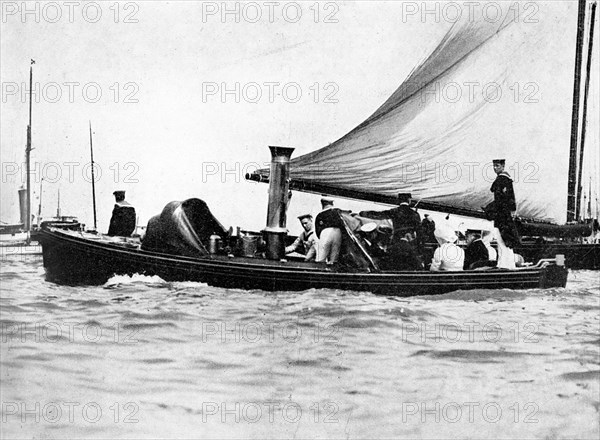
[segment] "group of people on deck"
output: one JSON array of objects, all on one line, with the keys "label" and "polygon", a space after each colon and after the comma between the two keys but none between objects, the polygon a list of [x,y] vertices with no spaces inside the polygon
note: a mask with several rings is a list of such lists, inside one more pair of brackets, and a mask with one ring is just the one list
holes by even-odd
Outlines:
[{"label": "group of people on deck", "polygon": [[[354,216],[359,227],[351,232],[341,216],[342,211],[334,206],[333,200],[326,198],[321,199],[322,211],[314,218],[309,213],[298,217],[303,228],[301,235],[284,250],[287,254],[304,249],[304,260],[334,264],[340,260],[344,232],[358,235],[364,248],[380,270],[424,270],[428,266],[430,271],[455,271],[488,267],[512,269],[523,263],[522,258],[514,253],[513,248],[521,242],[511,213],[517,210],[511,176],[504,170],[505,159],[493,160],[493,166],[497,176],[490,189],[494,196],[494,201],[483,208],[488,219],[494,222],[492,231],[466,230],[466,249],[457,245],[458,235],[448,222],[441,222],[438,226],[426,213],[422,221],[420,215],[411,205],[411,193],[398,194],[398,206],[384,211],[362,211]],[[113,236],[130,236],[136,227],[136,215],[134,207],[125,200],[125,191],[114,191],[115,203],[108,233]],[[424,244],[436,242],[440,245],[435,250],[430,263],[422,261]],[[489,244],[494,237],[497,241],[498,252]]]},{"label": "group of people on deck", "polygon": [[[465,235],[466,241],[466,249],[457,245],[458,235],[448,222],[441,222],[438,226],[426,213],[422,221],[418,212],[410,206],[412,194],[404,193],[398,194],[398,207],[383,211],[362,211],[354,215],[364,222],[358,232],[366,245],[369,255],[375,259],[380,270],[422,270],[426,268],[422,255],[424,242],[430,243],[436,241],[439,245],[435,250],[429,267],[430,271],[455,271],[488,267],[496,267],[506,269],[513,269],[522,262],[522,258],[514,253],[513,249],[520,241],[512,215],[516,208],[512,179],[504,169],[505,159],[493,160],[494,170],[498,176],[490,188],[495,200],[484,208],[488,219],[495,221],[492,231],[467,230]],[[294,252],[303,245],[306,252],[304,260],[332,264],[338,262],[342,245],[342,232],[346,226],[340,216],[340,209],[334,208],[332,199],[322,198],[322,211],[317,215],[313,225],[313,218],[309,213],[298,217],[305,231],[286,249],[286,253]],[[387,231],[386,225],[367,221],[370,219],[375,221],[388,220],[392,222],[392,231]],[[498,252],[490,245],[493,238],[497,240]],[[391,232],[391,240],[386,241],[381,238],[389,235]]]}]

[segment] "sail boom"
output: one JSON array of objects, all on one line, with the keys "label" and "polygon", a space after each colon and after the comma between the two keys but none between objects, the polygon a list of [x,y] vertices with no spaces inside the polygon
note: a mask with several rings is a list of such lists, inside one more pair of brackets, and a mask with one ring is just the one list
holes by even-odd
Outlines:
[{"label": "sail boom", "polygon": [[[308,193],[323,194],[376,203],[395,205],[397,204],[397,197],[337,187],[315,182],[310,182],[299,179],[291,179],[289,189]],[[485,219],[484,212],[461,207],[417,200],[419,208],[426,210],[434,211],[449,214],[459,215],[476,218]],[[258,172],[246,174],[246,180],[264,183],[269,183],[269,176],[264,174]]]}]

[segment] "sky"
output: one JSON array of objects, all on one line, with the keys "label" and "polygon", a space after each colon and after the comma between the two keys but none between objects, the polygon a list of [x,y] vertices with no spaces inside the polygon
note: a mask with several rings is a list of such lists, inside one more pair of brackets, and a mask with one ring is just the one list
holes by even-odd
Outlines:
[{"label": "sky", "polygon": [[[2,2],[0,57],[2,88],[0,146],[2,167],[1,216],[3,222],[18,222],[17,190],[24,180],[23,164],[28,112],[28,85],[30,62],[33,58],[34,99],[32,121],[32,212],[37,212],[42,184],[42,216],[55,215],[59,190],[62,215],[76,215],[90,227],[93,223],[90,170],[90,121],[93,129],[98,230],[107,230],[114,201],[113,190],[126,190],[143,226],[170,201],[196,197],[206,200],[214,215],[225,225],[257,230],[265,227],[268,185],[244,181],[244,173],[269,164],[269,145],[294,146],[294,158],[335,141],[364,120],[387,99],[412,70],[433,49],[452,24],[449,12],[421,2],[135,2]],[[318,195],[294,193],[288,214],[291,233],[301,232],[296,215],[319,212]],[[596,151],[592,173],[598,174],[598,134],[591,134],[590,151]],[[593,84],[589,114],[598,114],[598,86]],[[337,198],[339,207],[358,210],[365,204]],[[433,14],[421,14],[426,7],[433,8]]]}]

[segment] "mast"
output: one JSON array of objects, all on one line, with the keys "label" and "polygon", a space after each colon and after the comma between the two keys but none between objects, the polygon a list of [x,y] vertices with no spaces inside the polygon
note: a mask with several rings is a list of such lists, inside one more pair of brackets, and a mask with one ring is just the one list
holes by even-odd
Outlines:
[{"label": "mast", "polygon": [[576,204],[577,182],[577,157],[579,117],[581,78],[583,44],[585,20],[585,0],[579,0],[578,11],[578,25],[576,47],[576,55],[574,71],[574,82],[572,112],[570,148],[568,183],[567,214],[567,221],[572,223],[576,218]]},{"label": "mast", "polygon": [[32,58],[30,68],[30,78],[29,84],[30,88],[29,109],[29,123],[27,129],[27,143],[25,153],[26,151],[26,208],[25,231],[30,233],[31,227],[31,208],[30,169],[30,155],[32,148],[32,97],[33,93],[32,82],[32,66],[35,62]]},{"label": "mast", "polygon": [[592,55],[595,22],[596,6],[596,2],[591,3],[591,9],[587,56],[585,86],[583,98],[583,104],[582,125],[579,158],[578,180],[576,210],[575,218],[578,219],[585,216],[581,207],[581,196],[583,189],[582,178],[585,140],[587,123],[587,108],[590,83],[590,78]]},{"label": "mast", "polygon": [[60,219],[60,189],[58,189],[57,209],[57,213],[56,215],[57,219]]},{"label": "mast", "polygon": [[42,200],[42,190],[43,178],[41,178],[40,182],[40,186],[39,203],[38,208],[37,225],[39,229],[39,227],[41,222],[41,218]]},{"label": "mast", "polygon": [[92,135],[91,121],[89,121],[90,148],[91,162],[92,191],[93,205],[94,225],[94,229],[97,229],[96,205],[95,190],[94,164],[93,152]]},{"label": "mast", "polygon": [[588,199],[588,212],[589,216],[588,218],[592,219],[592,179],[590,176],[589,180]]}]

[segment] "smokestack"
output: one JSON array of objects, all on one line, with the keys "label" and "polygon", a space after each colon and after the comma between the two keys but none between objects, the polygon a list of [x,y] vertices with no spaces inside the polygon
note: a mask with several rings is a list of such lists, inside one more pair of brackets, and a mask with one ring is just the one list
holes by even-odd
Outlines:
[{"label": "smokestack", "polygon": [[22,223],[24,227],[26,226],[27,222],[27,189],[23,188],[22,188],[18,190],[19,197],[20,215],[20,223]]},{"label": "smokestack", "polygon": [[286,228],[286,213],[288,200],[289,180],[289,168],[290,158],[295,148],[273,146],[269,146],[272,158],[270,167],[269,188],[269,195],[267,219],[267,225],[263,232],[265,236],[267,248],[266,255],[268,259],[279,260],[285,256],[285,238],[288,231]]}]

